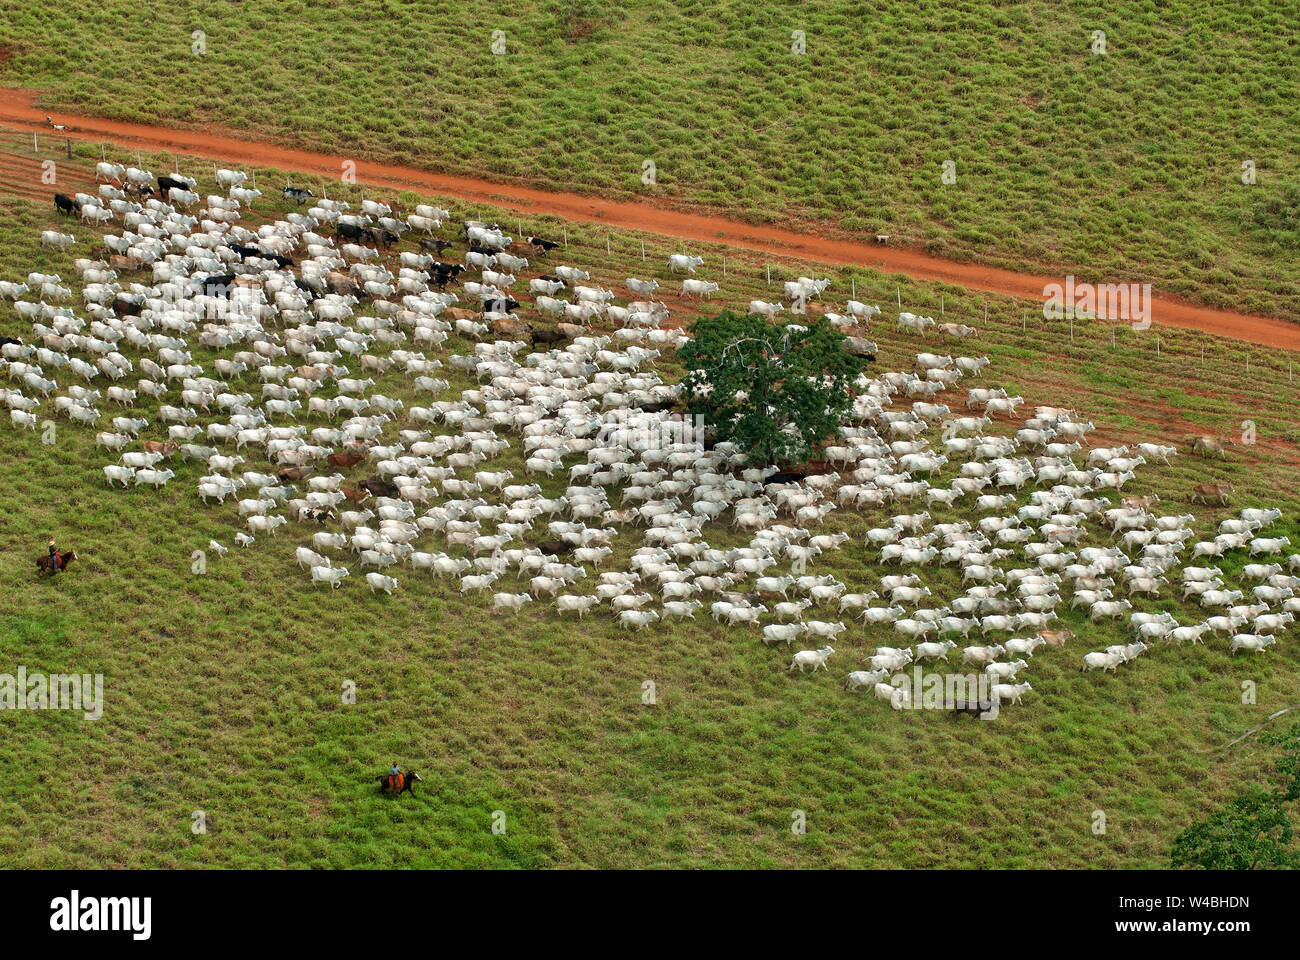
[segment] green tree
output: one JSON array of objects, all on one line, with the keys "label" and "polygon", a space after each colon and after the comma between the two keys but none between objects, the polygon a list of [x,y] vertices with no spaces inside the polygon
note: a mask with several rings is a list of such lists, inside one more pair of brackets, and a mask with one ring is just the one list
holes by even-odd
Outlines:
[{"label": "green tree", "polygon": [[1287,805],[1300,798],[1300,724],[1295,724],[1289,732],[1267,733],[1261,736],[1261,742],[1281,747],[1281,755],[1274,761],[1275,789],[1253,787],[1204,820],[1196,822],[1178,834],[1171,849],[1171,866],[1176,867],[1200,867],[1205,869],[1238,870],[1295,868],[1300,865],[1300,855],[1293,849],[1294,833]]},{"label": "green tree", "polygon": [[753,466],[796,463],[820,451],[825,443],[832,440],[853,406],[853,382],[864,369],[867,361],[844,350],[844,336],[820,316],[793,326],[775,326],[762,317],[725,311],[717,316],[700,318],[691,328],[692,340],[677,351],[688,372],[683,378],[689,412],[702,416],[721,441],[735,442]]},{"label": "green tree", "polygon": [[1300,723],[1296,723],[1287,732],[1271,732],[1261,735],[1261,742],[1280,747],[1281,755],[1273,762],[1274,774],[1278,782],[1277,790],[1280,797],[1285,803],[1300,799]]},{"label": "green tree", "polygon": [[1280,869],[1297,866],[1297,857],[1292,849],[1293,831],[1289,816],[1280,804],[1277,792],[1255,787],[1232,800],[1216,813],[1178,833],[1171,852],[1171,866],[1224,870]]}]

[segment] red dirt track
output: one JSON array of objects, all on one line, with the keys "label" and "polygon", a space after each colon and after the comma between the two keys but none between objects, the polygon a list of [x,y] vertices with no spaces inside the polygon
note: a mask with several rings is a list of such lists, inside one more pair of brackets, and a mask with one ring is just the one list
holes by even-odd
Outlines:
[{"label": "red dirt track", "polygon": [[[517,212],[538,213],[692,241],[724,244],[763,253],[829,264],[860,266],[1007,296],[1043,300],[1045,286],[1062,279],[943,259],[913,249],[844,240],[767,226],[746,224],[710,215],[665,208],[646,201],[615,201],[354,159],[357,181],[392,190],[406,189],[499,206]],[[134,148],[163,151],[339,178],[345,158],[283,147],[235,134],[221,134],[99,119],[37,108],[35,91],[0,89],[0,125]],[[1285,320],[1199,306],[1165,294],[1152,296],[1152,322],[1283,349],[1300,350],[1300,325]],[[70,129],[56,134],[45,123],[47,113]]]}]

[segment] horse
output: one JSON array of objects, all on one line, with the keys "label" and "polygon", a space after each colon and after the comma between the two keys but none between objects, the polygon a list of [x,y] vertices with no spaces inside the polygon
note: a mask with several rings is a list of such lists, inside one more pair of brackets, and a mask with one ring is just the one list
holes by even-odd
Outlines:
[{"label": "horse", "polygon": [[[51,572],[53,568],[53,562],[49,554],[40,556],[36,560],[36,565],[38,569],[38,576],[47,572]],[[68,551],[60,554],[59,565],[59,571],[66,570],[68,564],[77,559],[75,551]]]},{"label": "horse", "polygon": [[422,778],[416,773],[409,771],[404,774],[400,773],[395,775],[385,774],[379,778],[380,792],[391,790],[400,797],[403,792],[411,792],[414,797],[413,786],[414,782],[422,782]]}]

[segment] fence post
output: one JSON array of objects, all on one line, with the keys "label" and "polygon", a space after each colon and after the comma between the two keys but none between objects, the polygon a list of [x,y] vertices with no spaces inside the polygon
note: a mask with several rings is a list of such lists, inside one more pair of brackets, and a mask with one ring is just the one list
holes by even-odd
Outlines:
[{"label": "fence post", "polygon": [[1071,312],[1069,319],[1069,328],[1070,342],[1073,343],[1074,342],[1073,321],[1073,313]]},{"label": "fence post", "polygon": [[771,282],[770,271],[770,264],[766,265],[767,283],[770,287]]},{"label": "fence post", "polygon": [[1157,333],[1156,338],[1157,357],[1159,357],[1161,352],[1160,337]]},{"label": "fence post", "polygon": [[607,256],[611,255],[610,244],[610,238],[607,233],[606,242],[607,252]]},{"label": "fence post", "polygon": [[1116,344],[1115,326],[1112,326],[1111,333],[1112,349],[1115,349]]},{"label": "fence post", "polygon": [[724,254],[722,257],[722,273],[725,278],[726,275],[726,259]]},{"label": "fence post", "polygon": [[566,251],[568,247],[567,225],[563,229],[564,236],[563,238]]},{"label": "fence post", "polygon": [[643,238],[641,241],[641,257],[644,262],[646,259],[645,246]]},{"label": "fence post", "polygon": [[855,278],[851,278],[851,297],[856,300]]},{"label": "fence post", "polygon": [[1026,324],[1026,308],[1022,307],[1022,333],[1025,333],[1027,329]]},{"label": "fence post", "polygon": [[945,307],[945,299],[943,295],[941,295],[941,318],[946,316]]},{"label": "fence post", "polygon": [[901,311],[901,288],[896,285],[896,297],[899,311]]},{"label": "fence post", "polygon": [[38,135],[34,130],[33,135],[33,145],[34,153],[39,153],[38,139]]},{"label": "fence post", "polygon": [[1246,360],[1245,369],[1247,374],[1249,373],[1250,353],[1248,349],[1246,356]]}]

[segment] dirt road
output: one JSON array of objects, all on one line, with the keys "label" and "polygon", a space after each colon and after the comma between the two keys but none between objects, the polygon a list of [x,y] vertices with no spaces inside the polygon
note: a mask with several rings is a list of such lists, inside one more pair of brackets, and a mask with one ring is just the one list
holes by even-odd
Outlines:
[{"label": "dirt road", "polygon": [[[860,266],[1007,296],[1044,300],[1047,284],[1062,282],[1062,276],[1035,275],[934,257],[917,250],[797,232],[772,226],[750,225],[710,215],[667,208],[645,201],[615,201],[600,197],[550,191],[355,159],[356,181],[389,190],[406,189],[492,205],[522,213],[540,213],[624,229],[639,230],[688,241],[719,243],[772,255],[836,265]],[[171,152],[237,164],[249,164],[338,178],[348,158],[282,147],[247,136],[126,123],[36,108],[37,92],[0,88],[0,125],[132,148]],[[1300,323],[1195,305],[1158,292],[1152,297],[1151,318],[1155,324],[1191,329],[1268,346],[1300,350]],[[55,132],[46,123],[47,112],[68,130]]]}]

